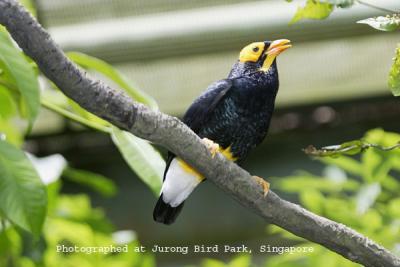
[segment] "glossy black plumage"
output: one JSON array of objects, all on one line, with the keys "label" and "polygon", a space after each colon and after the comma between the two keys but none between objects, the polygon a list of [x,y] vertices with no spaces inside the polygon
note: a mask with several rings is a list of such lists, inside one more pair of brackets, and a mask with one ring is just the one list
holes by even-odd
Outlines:
[{"label": "glossy black plumage", "polygon": [[193,103],[184,116],[183,121],[185,123],[202,138],[207,138],[217,143],[223,148],[231,147],[232,155],[240,161],[247,155],[249,151],[261,142],[264,138],[267,132],[274,108],[274,104],[279,85],[277,69],[275,62],[271,67],[267,74],[257,71],[257,64],[242,63],[238,62],[233,68],[227,79],[214,83]]},{"label": "glossy black plumage", "polygon": [[[230,151],[236,162],[243,160],[254,147],[261,143],[267,133],[274,108],[274,104],[279,85],[278,73],[275,58],[267,72],[261,71],[260,70],[266,57],[263,52],[263,56],[261,56],[257,62],[236,62],[233,67],[227,78],[216,82],[210,85],[204,93],[195,100],[186,112],[183,118],[183,122],[202,138],[207,138],[218,144],[224,149],[230,147]],[[181,210],[183,203],[175,208],[172,207],[165,203],[161,195],[153,214],[153,218],[157,221],[165,224],[169,224],[173,222]],[[167,165],[164,174],[164,181],[171,162],[175,156],[174,154],[168,153]],[[267,44],[264,49],[268,48]]]}]

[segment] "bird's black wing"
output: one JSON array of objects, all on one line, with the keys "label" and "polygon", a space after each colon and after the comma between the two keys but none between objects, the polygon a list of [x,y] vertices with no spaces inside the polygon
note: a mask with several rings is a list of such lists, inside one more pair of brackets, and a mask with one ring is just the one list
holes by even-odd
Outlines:
[{"label": "bird's black wing", "polygon": [[[228,79],[224,79],[216,82],[210,85],[205,92],[196,99],[188,109],[185,114],[182,121],[196,133],[198,132],[207,120],[212,112],[220,101],[222,100],[232,86],[232,81]],[[176,155],[169,151],[166,162],[166,166],[163,179],[165,180],[166,174],[172,161]]]},{"label": "bird's black wing", "polygon": [[206,91],[195,100],[186,112],[183,118],[183,122],[189,127],[196,133],[198,132],[210,117],[211,113],[222,99],[226,96],[228,91],[232,88],[232,81],[228,79],[223,79],[212,84],[208,87]]}]

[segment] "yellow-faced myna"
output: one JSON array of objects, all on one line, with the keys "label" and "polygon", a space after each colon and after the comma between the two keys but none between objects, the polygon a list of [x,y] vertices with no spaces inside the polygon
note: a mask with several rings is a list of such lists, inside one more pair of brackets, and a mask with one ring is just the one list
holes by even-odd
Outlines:
[{"label": "yellow-faced myna", "polygon": [[[195,100],[186,112],[182,121],[193,130],[208,146],[212,153],[220,152],[230,160],[238,162],[244,159],[247,154],[263,140],[266,135],[274,108],[274,104],[279,85],[276,57],[285,50],[291,47],[289,40],[284,39],[275,41],[255,42],[245,47],[240,51],[239,59],[234,65],[227,78],[211,84],[203,94]],[[153,213],[154,220],[166,224],[170,224],[174,222],[183,206],[185,200],[197,185],[205,179],[204,177],[175,155],[169,152],[161,194]],[[258,183],[263,186],[264,192],[268,192],[268,183],[260,178],[256,177]]]}]

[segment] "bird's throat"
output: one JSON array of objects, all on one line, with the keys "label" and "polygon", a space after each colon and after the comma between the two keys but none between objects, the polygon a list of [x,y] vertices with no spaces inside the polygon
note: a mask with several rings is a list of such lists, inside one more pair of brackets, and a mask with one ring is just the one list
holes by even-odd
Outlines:
[{"label": "bird's throat", "polygon": [[262,71],[267,72],[273,63],[276,57],[276,55],[272,54],[268,54],[266,58],[263,63],[262,67],[259,69]]}]

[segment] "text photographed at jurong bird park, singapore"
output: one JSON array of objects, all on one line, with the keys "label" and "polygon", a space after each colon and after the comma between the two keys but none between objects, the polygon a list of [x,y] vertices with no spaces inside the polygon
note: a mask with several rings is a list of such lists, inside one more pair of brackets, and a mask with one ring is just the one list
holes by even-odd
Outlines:
[{"label": "text photographed at jurong bird park, singapore", "polygon": [[215,253],[238,254],[269,253],[282,255],[280,254],[310,253],[314,252],[314,248],[305,246],[301,247],[297,246],[284,246],[260,245],[253,247],[248,246],[244,244],[234,245],[218,244],[212,245],[193,245],[171,246],[164,246],[156,244],[152,246],[147,246],[139,245],[141,246],[128,247],[128,245],[120,246],[109,245],[105,246],[69,246],[62,244],[56,246],[56,252],[65,254],[76,253],[93,254],[97,253],[101,254],[118,253],[144,253],[148,252],[159,253],[181,254],[185,255],[190,253],[211,254]]}]

